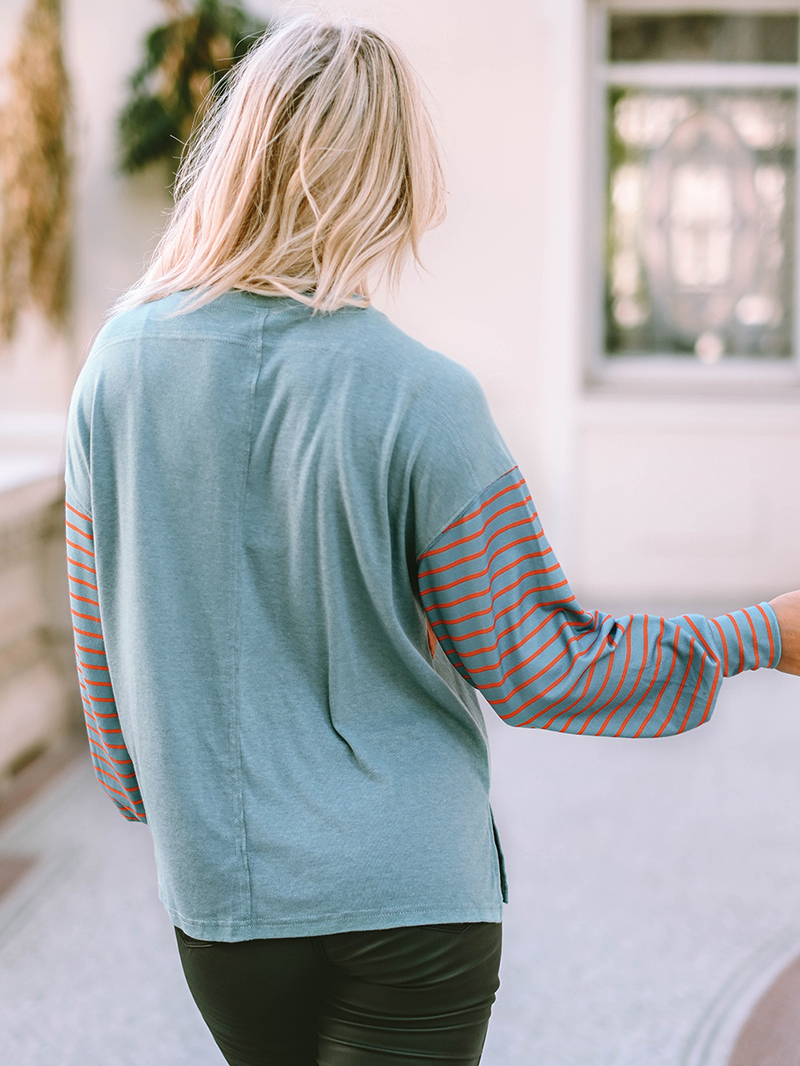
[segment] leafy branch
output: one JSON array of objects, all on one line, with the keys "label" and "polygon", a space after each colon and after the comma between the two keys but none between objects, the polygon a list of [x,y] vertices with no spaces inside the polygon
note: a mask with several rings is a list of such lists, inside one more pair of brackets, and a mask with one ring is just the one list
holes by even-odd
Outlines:
[{"label": "leafy branch", "polygon": [[243,58],[268,26],[244,10],[236,0],[162,0],[169,16],[168,21],[149,32],[144,43],[145,54],[139,67],[130,79],[131,96],[118,117],[118,141],[120,166],[124,172],[133,173],[157,161],[166,161],[174,173],[183,147],[198,117],[202,115],[209,94],[221,77]]}]

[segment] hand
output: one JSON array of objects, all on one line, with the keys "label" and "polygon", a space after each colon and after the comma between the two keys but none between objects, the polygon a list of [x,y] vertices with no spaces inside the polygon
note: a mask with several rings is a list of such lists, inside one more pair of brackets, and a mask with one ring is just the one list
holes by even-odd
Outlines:
[{"label": "hand", "polygon": [[777,667],[780,671],[800,676],[800,589],[777,597],[769,602],[775,613],[779,623],[781,636],[782,654],[781,659]]}]

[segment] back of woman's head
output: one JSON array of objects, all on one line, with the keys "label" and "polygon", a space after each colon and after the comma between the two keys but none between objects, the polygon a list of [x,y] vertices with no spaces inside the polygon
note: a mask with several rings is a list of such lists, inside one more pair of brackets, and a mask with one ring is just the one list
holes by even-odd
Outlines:
[{"label": "back of woman's head", "polygon": [[264,37],[233,70],[220,97],[212,105],[184,157],[176,184],[176,206],[146,274],[117,304],[118,309],[181,290],[196,290],[187,306],[197,306],[233,287],[271,295],[290,295],[322,312],[369,302],[369,280],[386,274],[395,283],[409,251],[417,260],[420,236],[444,216],[444,187],[437,143],[415,74],[397,47],[380,33],[355,22],[307,16],[286,23]]}]

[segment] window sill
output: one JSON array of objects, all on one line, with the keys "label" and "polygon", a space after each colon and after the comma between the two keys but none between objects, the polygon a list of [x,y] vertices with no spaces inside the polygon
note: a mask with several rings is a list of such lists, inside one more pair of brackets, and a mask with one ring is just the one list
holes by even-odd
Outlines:
[{"label": "window sill", "polygon": [[584,379],[583,388],[584,395],[613,398],[734,401],[739,402],[776,402],[792,404],[800,403],[800,368],[794,360],[784,366],[745,361],[733,364],[705,364],[655,357],[646,359],[619,357],[589,370]]}]

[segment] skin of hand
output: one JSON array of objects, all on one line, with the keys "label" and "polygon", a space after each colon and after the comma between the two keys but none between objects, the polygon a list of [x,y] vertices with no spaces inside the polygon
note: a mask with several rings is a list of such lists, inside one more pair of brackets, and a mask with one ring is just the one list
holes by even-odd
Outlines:
[{"label": "skin of hand", "polygon": [[770,605],[774,611],[779,623],[781,635],[782,657],[776,669],[791,674],[800,675],[800,590],[783,594],[770,601]]}]

